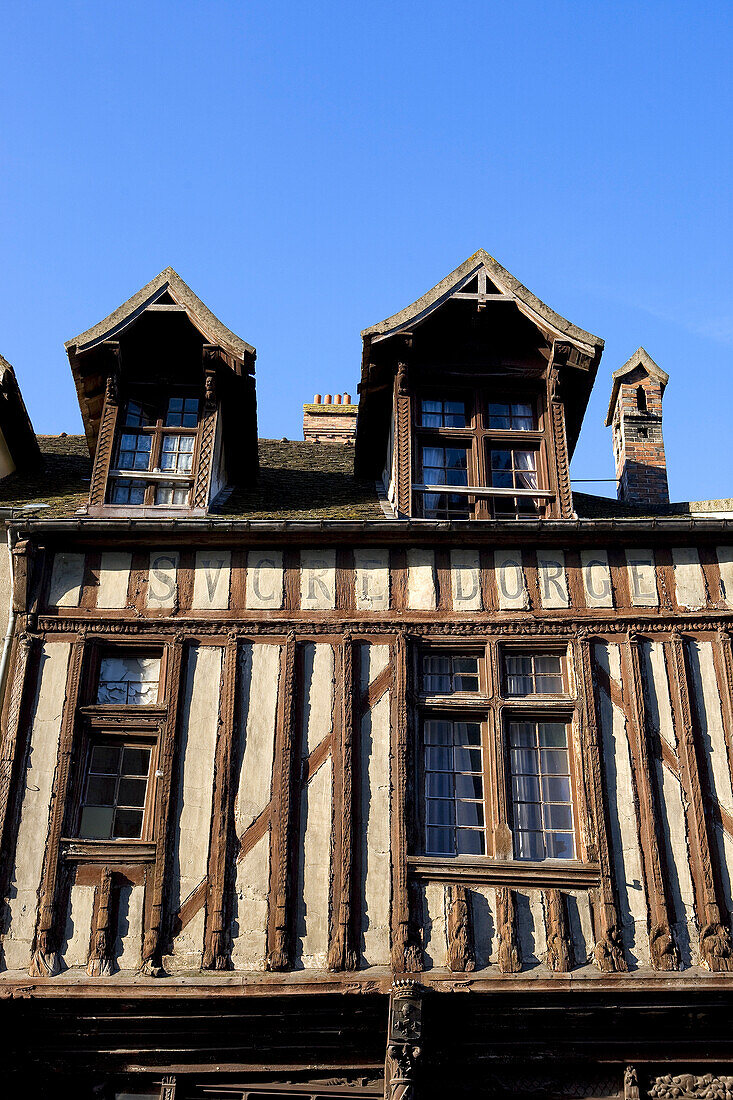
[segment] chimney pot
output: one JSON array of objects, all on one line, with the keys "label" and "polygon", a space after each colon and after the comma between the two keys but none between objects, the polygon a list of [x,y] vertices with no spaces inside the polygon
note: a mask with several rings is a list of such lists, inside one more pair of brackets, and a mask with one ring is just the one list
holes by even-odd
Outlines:
[{"label": "chimney pot", "polygon": [[341,404],[342,400],[342,395],[340,394],[336,394],[334,398],[334,404],[339,405]]},{"label": "chimney pot", "polygon": [[315,393],[313,403],[317,405],[321,405],[321,394]]},{"label": "chimney pot", "polygon": [[343,399],[344,404],[350,404],[352,403],[352,399],[350,394],[349,393],[345,393]]},{"label": "chimney pot", "polygon": [[329,405],[332,403],[332,398],[331,394],[326,394],[324,400],[324,404]]}]

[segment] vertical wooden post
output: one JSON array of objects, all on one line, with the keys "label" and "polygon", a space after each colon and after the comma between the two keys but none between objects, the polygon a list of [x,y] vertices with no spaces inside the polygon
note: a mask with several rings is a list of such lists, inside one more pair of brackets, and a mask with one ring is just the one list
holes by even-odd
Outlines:
[{"label": "vertical wooden post", "polygon": [[543,890],[543,897],[547,946],[547,962],[548,968],[556,972],[567,972],[572,969],[573,961],[573,956],[565,895],[558,889]]},{"label": "vertical wooden post", "polygon": [[447,916],[448,950],[448,963],[450,971],[459,972],[469,972],[475,969],[475,957],[472,915],[469,896],[465,886],[459,885],[449,885],[446,889],[448,897]]},{"label": "vertical wooden post", "polygon": [[559,391],[559,375],[557,366],[551,365],[548,371],[548,385],[547,389],[548,405],[548,415],[550,419],[551,435],[557,474],[557,505],[561,518],[572,518],[573,510],[564,410],[564,404]]},{"label": "vertical wooden post", "polygon": [[60,732],[56,767],[51,795],[49,824],[44,857],[33,947],[29,973],[36,977],[56,975],[59,970],[58,939],[59,849],[66,808],[80,682],[85,646],[85,634],[80,633],[72,644],[67,673],[65,698]]},{"label": "vertical wooden post", "polygon": [[9,822],[11,814],[11,792],[13,776],[18,749],[21,720],[26,684],[29,674],[29,664],[34,646],[33,638],[24,634],[17,637],[11,671],[12,677],[0,751],[0,896],[4,896],[9,860]]},{"label": "vertical wooden post", "polygon": [[290,631],[282,651],[278,708],[278,724],[276,732],[270,843],[270,881],[268,897],[267,969],[273,971],[286,970],[292,963],[292,933],[293,791],[296,650],[295,633]]},{"label": "vertical wooden post", "polygon": [[639,840],[649,917],[649,941],[652,966],[661,970],[675,970],[679,968],[679,951],[672,934],[671,905],[662,831],[661,809],[656,770],[656,760],[651,744],[642,682],[640,642],[636,636],[630,634],[626,645],[622,645],[625,673],[624,679],[629,691],[631,717],[628,724],[629,742],[632,760],[631,774],[637,813]]},{"label": "vertical wooden post", "polygon": [[391,808],[391,858],[392,862],[391,949],[392,969],[398,973],[420,972],[423,968],[422,948],[412,920],[407,867],[408,842],[407,813],[409,733],[408,682],[408,646],[404,631],[397,635],[393,649],[393,662],[395,669],[395,688],[392,699]]},{"label": "vertical wooden post", "polygon": [[87,964],[87,975],[92,976],[103,976],[113,973],[113,953],[117,923],[115,899],[114,894],[119,893],[114,889],[113,874],[109,866],[101,869],[99,885],[95,888],[91,938]]},{"label": "vertical wooden post", "polygon": [[498,944],[498,965],[501,973],[515,973],[521,971],[521,960],[516,925],[516,907],[514,891],[505,886],[496,888],[495,892],[496,908],[496,925]]},{"label": "vertical wooden post", "polygon": [[353,702],[355,687],[354,662],[354,644],[351,635],[346,633],[340,645],[336,646],[334,655],[337,662],[336,689],[341,698],[337,701],[338,727],[334,732],[333,758],[334,770],[334,857],[331,935],[328,954],[328,967],[333,970],[353,970],[358,968],[359,954],[358,905],[354,896],[354,821],[355,817],[354,716]]},{"label": "vertical wooden post", "polygon": [[718,631],[716,641],[712,644],[713,658],[718,690],[721,702],[729,775],[733,785],[733,651],[731,643],[731,636],[728,630],[722,629]]},{"label": "vertical wooden post", "polygon": [[625,972],[628,966],[624,957],[617,891],[610,844],[610,826],[607,803],[604,794],[606,779],[601,739],[595,702],[592,651],[593,640],[584,635],[575,642],[573,647],[576,681],[581,710],[581,738],[584,774],[588,785],[588,804],[591,810],[598,860],[600,867],[600,887],[591,893],[591,900],[595,941],[593,955],[594,964],[603,972]]},{"label": "vertical wooden post", "polygon": [[402,516],[410,516],[411,510],[412,453],[411,446],[411,401],[408,385],[407,362],[399,362],[394,388],[395,446],[397,501],[397,511]]},{"label": "vertical wooden post", "polygon": [[220,970],[231,970],[231,946],[229,933],[230,901],[228,886],[228,857],[230,853],[233,824],[234,779],[232,775],[238,647],[236,635],[231,635],[225,650],[219,710],[219,719],[215,757],[213,801],[207,872],[209,887],[206,905],[203,961],[203,969]]},{"label": "vertical wooden post", "polygon": [[697,914],[700,927],[700,953],[702,964],[712,971],[733,971],[733,949],[719,883],[719,873],[714,861],[714,840],[709,819],[705,810],[703,767],[699,758],[698,725],[691,703],[684,638],[676,630],[665,644],[667,651],[667,666],[670,681],[675,719],[680,776],[686,796],[686,812],[691,856],[690,860]]},{"label": "vertical wooden post", "polygon": [[[94,463],[91,481],[89,501],[91,505],[102,505],[105,501],[108,476],[113,453],[118,414],[118,386],[116,371],[107,378],[104,402],[95,452]],[[117,370],[119,366],[119,343],[115,341],[105,341],[106,345],[112,348],[115,356]]]},{"label": "vertical wooden post", "polygon": [[216,359],[220,352],[218,346],[206,344],[203,347],[205,393],[196,465],[196,474],[191,498],[191,507],[201,509],[208,508],[217,418],[216,373]]},{"label": "vertical wooden post", "polygon": [[142,965],[142,974],[157,977],[164,975],[162,959],[165,933],[164,918],[164,902],[167,871],[170,864],[173,826],[171,808],[179,703],[182,690],[182,676],[184,644],[182,635],[176,635],[173,641],[168,644],[166,654],[165,695],[167,712],[161,735],[158,770],[162,773],[157,790],[157,802],[155,816],[155,863],[146,873]]}]

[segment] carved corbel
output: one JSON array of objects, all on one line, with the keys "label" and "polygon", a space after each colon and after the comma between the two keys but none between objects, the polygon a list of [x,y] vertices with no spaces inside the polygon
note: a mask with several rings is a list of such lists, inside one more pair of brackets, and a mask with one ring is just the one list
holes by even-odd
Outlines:
[{"label": "carved corbel", "polygon": [[396,980],[391,987],[387,1052],[385,1071],[385,1100],[416,1100],[416,1078],[418,1063],[421,1053],[422,1027],[422,1002],[424,990],[417,982],[410,980]]},{"label": "carved corbel", "polygon": [[116,903],[119,891],[115,889],[112,870],[105,866],[101,871],[99,884],[95,891],[93,925],[86,973],[91,976],[104,976],[112,974],[114,969],[113,951],[116,934]]},{"label": "carved corbel", "polygon": [[625,1068],[624,1075],[624,1100],[639,1100],[640,1095],[638,1077],[636,1068],[630,1065]]},{"label": "carved corbel", "polygon": [[516,925],[516,911],[514,891],[507,887],[503,886],[497,888],[495,892],[496,904],[496,919],[498,943],[498,965],[501,973],[515,973],[521,971],[521,958]]},{"label": "carved corbel", "polygon": [[35,555],[35,546],[27,539],[18,539],[12,549],[13,585],[13,611],[19,614],[23,614],[27,611],[30,591],[30,583]]},{"label": "carved corbel", "polygon": [[448,962],[450,970],[456,972],[469,972],[475,969],[475,957],[470,898],[465,886],[459,885],[451,885],[446,888],[448,897],[447,920],[448,942]]}]

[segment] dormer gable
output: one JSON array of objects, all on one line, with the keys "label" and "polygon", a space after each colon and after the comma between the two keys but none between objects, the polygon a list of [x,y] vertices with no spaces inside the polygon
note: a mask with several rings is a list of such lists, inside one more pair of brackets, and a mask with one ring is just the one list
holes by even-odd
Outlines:
[{"label": "dormer gable", "polygon": [[227,485],[248,483],[257,471],[257,435],[254,372],[256,350],[223,325],[172,268],[167,268],[108,317],[65,344],[76,386],[89,450],[94,463],[88,508],[89,514],[121,515],[202,515]]},{"label": "dormer gable", "polygon": [[484,250],[478,251],[417,301],[386,320],[363,331],[363,355],[356,451],[357,474],[382,481],[396,516],[432,519],[475,519],[570,518],[573,514],[568,468],[602,352],[603,341],[566,320],[544,304]]}]

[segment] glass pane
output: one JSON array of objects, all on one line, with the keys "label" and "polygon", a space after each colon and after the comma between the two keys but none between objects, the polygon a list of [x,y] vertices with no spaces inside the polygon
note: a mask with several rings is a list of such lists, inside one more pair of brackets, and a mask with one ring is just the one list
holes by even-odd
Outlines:
[{"label": "glass pane", "polygon": [[123,751],[121,773],[127,776],[148,776],[150,754],[150,749],[126,746]]},{"label": "glass pane", "polygon": [[455,722],[454,726],[456,743],[464,745],[477,746],[481,746],[481,729],[478,723]]},{"label": "glass pane", "polygon": [[426,750],[426,765],[428,769],[440,771],[451,771],[453,766],[452,751],[450,748],[435,747],[429,746]]},{"label": "glass pane", "polygon": [[485,842],[483,830],[463,829],[458,829],[456,833],[457,837],[457,846],[458,854],[477,855],[481,855],[485,854]]},{"label": "glass pane", "polygon": [[433,772],[426,773],[426,792],[428,796],[441,797],[451,797],[453,793],[452,777],[449,773]]},{"label": "glass pane", "polygon": [[570,859],[574,858],[574,838],[572,833],[550,833],[546,835],[547,853],[550,858],[566,859]]},{"label": "glass pane", "polygon": [[524,773],[537,773],[538,769],[537,753],[533,750],[516,748],[511,750],[511,764],[512,772],[517,775]]},{"label": "glass pane", "polygon": [[426,742],[430,744],[441,745],[451,745],[453,740],[453,732],[452,723],[446,721],[432,720],[426,720],[424,724]]},{"label": "glass pane", "polygon": [[115,814],[114,831],[114,838],[122,838],[139,839],[142,831],[143,810],[123,808],[125,809],[118,809]]},{"label": "glass pane", "polygon": [[568,768],[567,752],[562,749],[543,749],[541,753],[541,768],[544,773],[557,774],[567,774]]},{"label": "glass pane", "polygon": [[515,810],[515,817],[517,827],[524,830],[541,830],[543,825],[542,818],[541,805],[537,803],[517,803]]},{"label": "glass pane", "polygon": [[565,747],[567,742],[566,733],[566,726],[562,723],[546,723],[538,723],[539,744],[543,747]]},{"label": "glass pane", "polygon": [[547,827],[551,829],[572,830],[572,811],[570,805],[565,804],[550,804],[545,807],[545,819]]},{"label": "glass pane", "polygon": [[521,859],[540,860],[545,859],[545,849],[543,835],[537,832],[519,832],[515,835],[516,851],[517,857]]},{"label": "glass pane", "polygon": [[109,839],[112,834],[112,825],[114,810],[110,808],[85,807],[82,812],[79,836],[84,839]]},{"label": "glass pane", "polygon": [[143,807],[145,803],[145,799],[147,784],[147,779],[122,778],[119,783],[118,800],[118,805],[130,807]]},{"label": "glass pane", "polygon": [[511,470],[511,452],[504,450],[491,450],[491,470]]},{"label": "glass pane", "polygon": [[106,745],[95,745],[92,749],[90,761],[90,771],[97,773],[116,775],[118,771],[118,767],[120,754],[120,749],[118,746]]},{"label": "glass pane", "polygon": [[543,777],[542,782],[542,792],[544,801],[551,802],[570,802],[570,782],[569,778],[550,777]]},{"label": "glass pane", "polygon": [[455,803],[451,800],[440,800],[428,799],[426,807],[426,821],[431,825],[453,825],[455,821]]},{"label": "glass pane", "polygon": [[455,793],[458,798],[479,799],[483,799],[483,780],[481,775],[463,774],[457,774],[455,777]]},{"label": "glass pane", "polygon": [[97,703],[128,703],[139,704],[156,702],[160,672],[160,659],[155,657],[111,655],[103,658],[100,664],[100,668]]},{"label": "glass pane", "polygon": [[483,827],[484,823],[484,816],[483,803],[476,801],[460,801],[456,803],[457,824],[463,826],[474,826]]},{"label": "glass pane", "polygon": [[480,772],[482,768],[481,749],[468,749],[461,747],[456,747],[454,751],[455,756],[454,765],[456,771],[467,772],[465,771]]},{"label": "glass pane", "polygon": [[510,723],[510,740],[512,744],[516,746],[533,746],[536,742],[535,723],[517,722],[515,723]]},{"label": "glass pane", "polygon": [[533,801],[539,802],[540,798],[540,787],[539,778],[532,776],[514,776],[512,779],[512,788],[514,800]]},{"label": "glass pane", "polygon": [[428,854],[441,855],[454,855],[453,829],[448,828],[442,828],[428,827],[426,831],[426,849]]},{"label": "glass pane", "polygon": [[90,775],[87,786],[87,790],[85,802],[89,805],[98,806],[113,806],[115,799],[116,777],[110,776],[104,776]]}]

